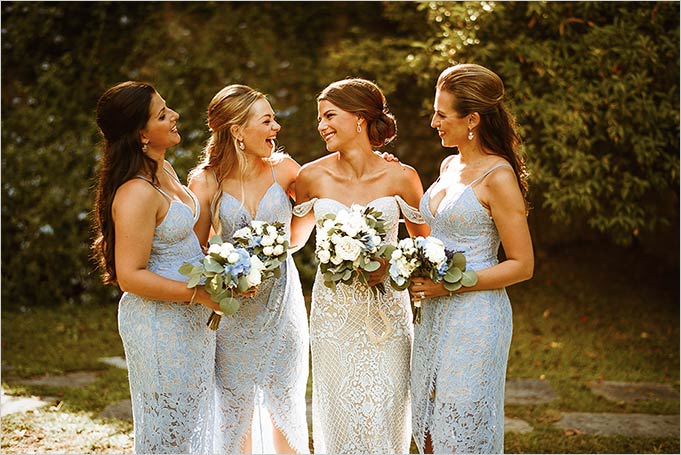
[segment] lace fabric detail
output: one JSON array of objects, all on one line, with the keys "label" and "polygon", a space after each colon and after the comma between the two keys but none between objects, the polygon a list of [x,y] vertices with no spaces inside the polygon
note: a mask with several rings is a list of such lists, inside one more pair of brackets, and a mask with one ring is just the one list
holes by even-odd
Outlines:
[{"label": "lace fabric detail", "polygon": [[[301,453],[309,453],[309,445],[305,395],[309,368],[309,335],[305,305],[298,272],[290,255],[282,266],[281,278],[263,281],[254,298],[242,298],[240,311],[230,316],[223,316],[218,330],[215,364],[217,392],[217,425],[215,443],[216,453],[241,453],[241,448],[257,407],[264,406],[271,416],[275,426],[283,432],[292,448]],[[290,233],[291,205],[285,191],[275,182],[268,190],[257,208],[256,219],[268,222],[282,221]],[[220,217],[223,241],[231,241],[233,233],[251,221],[251,216],[238,200],[224,192],[220,205]],[[264,415],[263,411],[255,415]]]},{"label": "lace fabric detail", "polygon": [[[213,447],[214,415],[213,411],[215,334],[204,325],[211,311],[200,305],[188,306],[181,302],[164,302],[152,300],[126,292],[119,301],[118,318],[119,332],[124,346],[129,378],[132,402],[136,453],[189,453],[193,454],[212,453]],[[176,201],[172,201],[165,219],[156,228],[147,269],[169,278],[186,282],[186,277],[176,272],[183,262],[198,262],[203,255],[198,241],[193,231],[194,215],[189,207]]]},{"label": "lace fabric detail", "polygon": [[[313,383],[313,428],[314,448],[316,453],[408,453],[410,440],[409,366],[413,333],[408,295],[406,291],[393,291],[385,281],[386,293],[377,297],[373,290],[359,283],[349,286],[340,283],[335,291],[325,287],[318,269],[312,292],[312,307],[310,319]],[[395,244],[397,236],[399,209],[394,197],[388,196],[368,203],[382,212],[386,223],[387,241]],[[311,201],[317,218],[348,207],[332,199],[320,198]]]},{"label": "lace fabric detail", "polygon": [[313,208],[315,203],[319,198],[313,198],[308,200],[293,207],[293,215],[300,217],[307,215]]},{"label": "lace fabric detail", "polygon": [[426,222],[418,209],[411,206],[398,195],[395,195],[395,198],[398,203],[402,213],[405,218],[411,222],[417,224],[425,224]]},{"label": "lace fabric detail", "polygon": [[[422,308],[422,321],[416,327],[412,363],[411,383],[413,436],[421,453],[424,446],[426,432],[430,433],[434,451],[438,453],[502,453],[504,438],[504,395],[506,368],[512,332],[512,315],[510,302],[504,289],[462,293],[436,298]],[[467,258],[467,267],[476,271],[496,264],[499,244],[499,236],[493,221],[477,199],[469,185],[459,194],[445,196],[435,217],[429,209],[429,189],[422,199],[420,206],[421,212],[431,228],[431,235],[442,239],[447,248],[463,252]]]}]

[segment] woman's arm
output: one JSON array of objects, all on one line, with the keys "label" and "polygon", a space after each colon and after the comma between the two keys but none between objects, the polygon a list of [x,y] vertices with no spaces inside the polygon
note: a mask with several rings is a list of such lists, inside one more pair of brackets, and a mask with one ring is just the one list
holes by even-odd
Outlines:
[{"label": "woman's arm", "polygon": [[[316,222],[313,210],[310,210],[305,216],[301,217],[293,215],[291,225],[291,251],[295,252],[302,248],[308,240],[311,233],[315,226]],[[298,172],[295,184],[296,201],[298,204],[307,201],[311,198],[311,192],[314,181],[314,172],[310,172],[309,167],[303,166]]]},{"label": "woman's arm", "polygon": [[[410,166],[402,164],[400,174],[400,191],[399,195],[411,206],[418,209],[422,197],[424,192],[421,180],[416,170]],[[411,236],[420,236],[427,237],[430,233],[430,227],[426,224],[418,224],[410,221],[404,216],[405,224],[407,230]]]},{"label": "woman's arm", "polygon": [[194,227],[194,231],[202,246],[207,245],[209,238],[212,224],[211,203],[215,195],[218,190],[216,181],[211,170],[204,169],[192,177],[188,185],[191,191],[197,196],[200,206],[200,215]]},{"label": "woman's arm", "polygon": [[[534,254],[527,220],[525,204],[513,171],[509,169],[501,168],[488,176],[485,181],[487,191],[484,203],[488,206],[500,236],[506,259],[498,264],[488,268],[475,271],[478,276],[478,281],[476,285],[471,287],[462,287],[455,293],[503,288],[532,278],[534,266]],[[450,294],[441,283],[433,283],[430,279],[417,278],[410,288],[411,296],[418,296],[419,292],[424,292],[425,297],[435,297]]]},{"label": "woman's arm", "polygon": [[[122,291],[131,293],[154,300],[177,302],[190,302],[194,290],[187,288],[186,283],[165,278],[148,270],[147,266],[151,250],[155,229],[158,221],[162,220],[169,208],[169,204],[153,187],[143,180],[134,179],[121,186],[115,195],[111,213],[115,224],[115,260],[118,283]],[[194,300],[213,309],[219,309],[218,305],[210,300],[210,295],[200,286]]]}]

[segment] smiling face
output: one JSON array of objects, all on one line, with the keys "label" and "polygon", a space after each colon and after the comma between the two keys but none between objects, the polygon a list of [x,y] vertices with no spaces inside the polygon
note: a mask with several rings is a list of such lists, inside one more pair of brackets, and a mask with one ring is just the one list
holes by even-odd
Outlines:
[{"label": "smiling face", "polygon": [[162,151],[169,147],[176,145],[182,140],[177,128],[177,122],[179,118],[179,114],[166,106],[166,102],[156,91],[152,96],[150,104],[150,116],[145,128],[140,131],[142,143],[146,143],[149,149]]},{"label": "smiling face", "polygon": [[339,108],[327,100],[320,100],[318,104],[318,131],[326,143],[327,150],[332,152],[344,149],[351,141],[356,141],[360,134],[357,130],[358,122],[364,127],[365,123],[356,115]]},{"label": "smiling face", "polygon": [[447,91],[437,89],[434,104],[434,114],[431,120],[431,127],[437,129],[443,147],[450,147],[459,146],[468,143],[468,129],[470,122],[470,114],[462,117],[454,110],[455,100],[454,95]]},{"label": "smiling face", "polygon": [[274,112],[269,102],[264,98],[258,100],[252,105],[248,121],[241,130],[241,135],[243,139],[245,153],[253,154],[259,157],[270,157],[275,147],[275,142],[277,134],[281,127],[276,121]]}]

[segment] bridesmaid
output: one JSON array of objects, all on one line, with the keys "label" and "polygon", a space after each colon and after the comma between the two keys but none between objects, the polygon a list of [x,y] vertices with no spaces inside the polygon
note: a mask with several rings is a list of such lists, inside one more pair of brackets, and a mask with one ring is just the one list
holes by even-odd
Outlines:
[{"label": "bridesmaid", "polygon": [[[461,64],[443,70],[437,82],[431,127],[436,128],[444,147],[458,147],[460,153],[446,158],[442,163],[438,180],[427,190],[421,201],[420,210],[432,230],[431,235],[440,238],[450,250],[463,252],[467,258],[467,268],[477,271],[479,279],[476,286],[450,293],[440,284],[421,278],[415,280],[410,290],[414,299],[425,299],[421,325],[416,325],[412,369],[413,435],[420,452],[435,453],[502,453],[504,444],[504,392],[507,361],[512,332],[512,311],[505,287],[532,278],[534,264],[533,249],[527,221],[526,174],[524,163],[517,150],[518,140],[513,119],[504,106],[504,87],[500,78],[490,70],[476,64]],[[506,259],[499,263],[497,255],[500,242],[503,246]]]},{"label": "bridesmaid", "polygon": [[[216,453],[252,453],[251,425],[255,409],[260,417],[267,410],[273,422],[274,449],[278,453],[309,453],[305,395],[308,376],[309,342],[306,311],[298,272],[290,253],[281,270],[281,278],[265,280],[259,287],[254,297],[246,299],[238,312],[230,316],[223,316],[217,332],[217,350],[215,360],[217,395]],[[207,244],[212,226],[224,241],[231,241],[234,232],[255,220],[267,222],[281,222],[290,231],[292,205],[289,198],[295,199],[294,183],[300,166],[286,154],[274,152],[276,136],[280,128],[270,104],[263,94],[243,85],[230,85],[219,91],[208,105],[207,121],[212,135],[206,147],[204,159],[190,174],[190,187],[198,196],[202,212],[194,229],[202,245]]]},{"label": "bridesmaid", "polygon": [[[213,422],[212,410],[215,344],[215,334],[204,325],[208,317],[217,306],[201,286],[195,293],[186,287],[186,278],[176,271],[185,262],[198,263],[204,254],[192,229],[200,214],[197,198],[180,183],[171,165],[165,159],[166,149],[181,142],[177,127],[178,114],[169,108],[153,87],[145,83],[129,81],[116,85],[105,92],[98,101],[96,119],[104,138],[95,206],[97,236],[93,248],[103,270],[105,284],[118,284],[124,293],[119,301],[118,322],[128,367],[132,402],[136,453],[212,453]],[[202,305],[185,305],[192,300]]]}]

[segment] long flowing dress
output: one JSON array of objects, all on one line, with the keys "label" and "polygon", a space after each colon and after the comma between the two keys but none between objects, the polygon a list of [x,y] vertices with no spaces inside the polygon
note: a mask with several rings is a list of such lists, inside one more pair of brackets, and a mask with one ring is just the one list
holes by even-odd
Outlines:
[{"label": "long flowing dress", "polygon": [[[262,416],[265,410],[271,415],[272,423],[283,432],[290,446],[299,453],[309,453],[309,443],[305,396],[309,369],[309,335],[307,317],[300,279],[291,254],[281,266],[281,277],[264,280],[259,286],[255,297],[241,299],[241,307],[235,314],[222,316],[217,333],[217,344],[215,356],[217,421],[215,445],[216,453],[241,453],[241,447],[251,426],[254,414]],[[261,200],[254,219],[266,222],[282,222],[289,236],[292,205],[284,189],[278,184],[273,170],[273,182]],[[225,191],[220,201],[219,214],[222,229],[221,236],[224,241],[232,241],[234,232],[250,223],[253,219],[241,202]]]},{"label": "long flowing dress", "polygon": [[[135,453],[188,453],[195,454],[212,453],[213,423],[215,333],[205,326],[211,311],[203,305],[156,301],[127,292],[120,299],[118,313],[119,332],[123,342],[128,370],[133,411]],[[177,271],[185,261],[197,264],[204,257],[193,227],[199,216],[199,203],[193,193],[185,188],[194,202],[196,213],[188,206],[171,198],[161,188],[154,185],[171,203],[164,220],[156,227],[147,269],[166,278],[186,282],[188,278]]]},{"label": "long flowing dress", "polygon": [[[376,298],[374,292],[359,282],[350,285],[338,284],[336,291],[325,287],[319,268],[313,285],[310,321],[313,391],[313,440],[315,453],[355,454],[386,453],[408,453],[411,438],[409,384],[409,370],[413,333],[408,292],[392,290],[387,280],[383,283],[387,293]],[[396,244],[400,209],[410,220],[422,223],[416,209],[410,207],[398,196],[386,196],[368,203],[382,213],[386,229],[386,243]],[[304,217],[312,208],[317,221],[327,214],[349,209],[344,204],[329,198],[314,198],[295,207],[294,214]]]},{"label": "long flowing dress", "polygon": [[[475,291],[434,298],[422,305],[422,322],[416,326],[412,365],[413,436],[422,454],[426,432],[430,433],[434,453],[503,453],[504,433],[504,391],[507,362],[512,333],[512,311],[505,288],[491,290]],[[447,194],[434,215],[430,208],[430,186],[421,200],[420,211],[431,228],[431,236],[441,239],[449,250],[463,252],[467,259],[467,269],[478,270],[490,267],[498,263],[497,256],[500,240],[494,221],[478,200],[473,190],[474,185],[503,164],[491,169],[467,186],[459,194]]]}]

